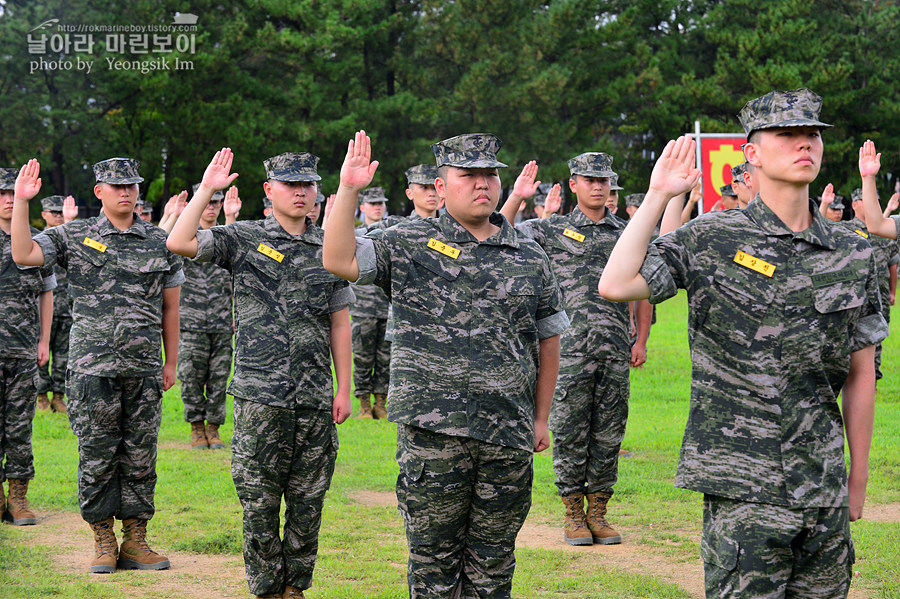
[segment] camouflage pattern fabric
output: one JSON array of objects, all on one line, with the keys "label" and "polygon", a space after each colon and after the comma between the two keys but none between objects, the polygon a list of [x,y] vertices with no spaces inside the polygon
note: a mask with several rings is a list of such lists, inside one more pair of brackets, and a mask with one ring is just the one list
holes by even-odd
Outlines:
[{"label": "camouflage pattern fabric", "polygon": [[259,403],[286,408],[304,407],[330,412],[333,398],[330,334],[332,313],[348,307],[355,298],[347,282],[337,278],[322,267],[323,231],[306,218],[306,230],[302,235],[294,236],[285,231],[272,215],[263,220],[240,222],[198,231],[198,262],[212,262],[230,271],[234,282],[234,299],[236,330],[234,375],[227,391],[237,397],[249,397]]},{"label": "camouflage pattern fabric", "polygon": [[[249,589],[254,594],[281,593],[287,584],[303,590],[311,586],[318,545],[318,536],[325,494],[330,485],[339,444],[337,432],[330,412],[299,407],[285,408],[267,405],[236,397],[234,404],[235,429],[232,439],[232,476],[243,510],[243,552]],[[280,524],[278,520],[283,496],[286,504],[283,539],[279,534]],[[320,403],[324,398],[308,403]]]},{"label": "camouflage pattern fabric", "polygon": [[320,181],[321,177],[317,173],[318,157],[307,152],[288,152],[266,159],[264,163],[267,179],[287,182],[310,181]]},{"label": "camouflage pattern fabric", "polygon": [[860,188],[856,188],[852,191],[851,195],[851,199],[853,202],[862,200],[862,189]]},{"label": "camouflage pattern fabric", "polygon": [[55,211],[61,212],[65,201],[65,196],[59,195],[53,195],[43,198],[41,201],[41,205],[42,211],[46,211],[50,212]]},{"label": "camouflage pattern fabric", "polygon": [[183,331],[214,333],[232,332],[233,323],[232,312],[232,284],[231,275],[227,270],[212,263],[203,263],[187,260],[183,263],[185,278],[181,288],[179,311],[179,327]]},{"label": "camouflage pattern fabric", "polygon": [[801,126],[814,126],[822,128],[833,127],[819,120],[819,115],[822,105],[822,98],[806,88],[785,91],[775,90],[746,103],[738,116],[740,122],[748,136],[754,131],[767,128]]},{"label": "camouflage pattern fabric", "polygon": [[0,168],[0,190],[5,191],[14,191],[15,187],[15,182],[17,178],[19,170],[18,168],[5,168]]},{"label": "camouflage pattern fabric", "polygon": [[[501,230],[480,243],[446,212],[436,219],[423,219],[358,238],[356,255],[361,273],[357,284],[376,283],[390,296],[395,320],[387,410],[391,421],[456,436],[532,451],[534,436],[534,396],[540,339],[559,334],[568,326],[562,296],[545,254],[536,243],[518,234],[498,212],[491,215],[491,222]],[[435,366],[441,367],[441,377],[433,376]]]},{"label": "camouflage pattern fabric", "polygon": [[367,228],[363,227],[364,230],[360,233],[359,227],[357,230],[357,236],[363,235],[368,231],[375,229],[387,229],[395,225],[411,221],[422,220],[422,217],[417,212],[413,211],[408,216],[396,215],[386,215],[381,221]]},{"label": "camouflage pattern fabric", "polygon": [[162,368],[161,330],[163,290],[183,283],[182,258],[168,251],[165,245],[166,232],[137,218],[125,232],[117,230],[104,215],[72,222],[48,229],[34,238],[43,251],[45,266],[57,264],[67,270],[73,320],[70,336],[68,368],[74,372],[103,377],[136,377],[159,376]]},{"label": "camouflage pattern fabric", "polygon": [[398,428],[397,455],[399,470],[396,490],[399,510],[404,520],[409,548],[408,582],[411,599],[457,597],[468,599],[510,597],[515,564],[515,539],[530,509],[533,474],[531,451],[502,446],[463,437],[450,436],[420,428],[400,424]]},{"label": "camouflage pattern fabric", "polygon": [[624,189],[623,187],[619,186],[618,181],[618,175],[614,173],[611,177],[610,186],[610,191],[620,191]]},{"label": "camouflage pattern fabric", "polygon": [[693,365],[691,404],[675,482],[676,486],[738,500],[799,508],[848,506],[842,418],[836,399],[848,374],[851,353],[882,341],[888,332],[881,308],[874,254],[866,239],[828,222],[811,202],[812,225],[801,232],[792,232],[757,196],[745,210],[724,211],[695,220],[652,243],[640,273],[651,289],[650,301],[655,304],[676,294],[677,287],[686,289],[689,303],[689,333]]},{"label": "camouflage pattern fabric", "polygon": [[[889,325],[891,307],[890,300],[890,267],[900,263],[900,248],[898,248],[898,240],[886,238],[869,234],[867,227],[860,219],[856,218],[849,221],[841,221],[840,224],[868,240],[874,251],[876,269],[883,317]],[[876,345],[875,365],[876,369],[876,380],[884,377],[880,369],[882,350],[882,343]]]},{"label": "camouflage pattern fabric", "polygon": [[184,406],[184,421],[191,423],[201,421],[219,425],[224,424],[226,419],[226,389],[232,361],[232,332],[199,332],[181,329],[179,340],[179,359],[177,365],[177,375],[181,382],[181,395]]},{"label": "camouflage pattern fabric", "polygon": [[564,216],[555,215],[543,220],[529,220],[516,227],[522,234],[535,240],[548,255],[552,269],[563,292],[566,310],[572,325],[562,334],[560,371],[550,417],[550,428],[553,433],[554,468],[557,478],[556,483],[561,496],[611,490],[617,478],[618,454],[627,421],[629,390],[629,362],[632,342],[627,302],[610,302],[599,295],[596,284],[625,225],[608,212],[595,223],[577,207]]},{"label": "camouflage pattern fabric", "polygon": [[737,194],[733,190],[730,184],[720,187],[719,191],[721,196],[726,196],[737,197]]},{"label": "camouflage pattern fabric", "polygon": [[610,178],[615,176],[612,167],[613,158],[608,154],[600,152],[587,152],[579,155],[569,160],[568,164],[570,171],[570,175],[580,175],[594,177],[603,177]]},{"label": "camouflage pattern fabric", "polygon": [[353,374],[354,390],[354,396],[368,398],[369,394],[387,394],[389,381],[389,370],[391,345],[385,338],[387,319],[360,317],[353,317],[351,323],[354,370]]},{"label": "camouflage pattern fabric", "polygon": [[[350,307],[350,315],[354,320],[358,318],[377,319],[386,319],[390,303],[384,291],[380,288],[373,284],[363,285],[352,284],[352,288],[356,299]],[[356,236],[364,236],[367,231],[389,226],[382,221],[369,227],[363,226],[356,228]]]},{"label": "camouflage pattern fabric", "polygon": [[359,193],[359,203],[386,203],[388,200],[382,187],[370,187]]},{"label": "camouflage pattern fabric", "polygon": [[433,165],[425,164],[420,164],[409,168],[405,171],[405,175],[409,184],[434,185],[434,181],[438,176],[437,168]]},{"label": "camouflage pattern fabric", "polygon": [[746,161],[736,166],[732,167],[731,172],[732,177],[733,181],[735,181],[743,183],[744,181],[743,175],[747,170],[749,165]]},{"label": "camouflage pattern fabric", "polygon": [[[224,202],[224,192],[220,190],[213,192],[209,203]],[[200,187],[199,183],[192,185],[192,196],[195,195]]]},{"label": "camouflage pattern fabric", "polygon": [[644,199],[645,195],[644,193],[637,193],[633,194],[625,195],[625,202],[626,206],[639,207],[642,203]]},{"label": "camouflage pattern fabric", "polygon": [[552,183],[541,183],[536,190],[532,201],[534,206],[544,206],[546,203],[546,199],[552,187]]},{"label": "camouflage pattern fabric", "polygon": [[[0,228],[0,311],[3,315],[0,319],[0,358],[30,359],[36,362],[40,328],[39,297],[42,292],[54,290],[58,285],[50,267],[19,267],[11,258],[11,236]],[[31,228],[32,235],[38,234],[38,230]]]},{"label": "camouflage pattern fabric", "polygon": [[139,174],[138,170],[140,166],[140,162],[136,160],[128,158],[112,158],[97,163],[93,165],[93,170],[96,182],[101,182],[119,185],[128,185],[142,183],[144,180]]},{"label": "camouflage pattern fabric", "polygon": [[737,501],[706,494],[703,503],[703,532],[701,542],[701,554],[704,562],[706,595],[709,599],[728,597],[748,597],[771,599],[790,597],[814,599],[847,597],[852,576],[852,566],[855,561],[855,550],[850,535],[848,507],[794,509],[766,504]]},{"label": "camouflage pattern fabric", "polygon": [[497,136],[490,134],[478,133],[474,134],[465,134],[446,139],[431,146],[436,159],[436,167],[451,166],[462,168],[500,168],[508,166],[497,160],[496,155],[502,145],[502,141]]},{"label": "camouflage pattern fabric", "polygon": [[72,429],[78,440],[79,461],[78,468],[79,505],[83,519],[90,524],[112,517],[122,520],[132,518],[148,520],[155,514],[154,494],[157,477],[155,472],[158,434],[161,420],[162,392],[161,375],[145,377],[136,376],[102,377],[70,371],[67,385],[68,415]]},{"label": "camouflage pattern fabric", "polygon": [[[36,393],[50,393],[62,395],[65,393],[65,385],[68,360],[68,352],[72,322],[71,317],[67,316],[57,316],[54,306],[54,312],[50,335],[50,343],[51,361],[42,366],[38,366],[36,384]],[[54,305],[56,296],[56,290],[54,290]]]},{"label": "camouflage pattern fabric", "polygon": [[836,210],[844,210],[846,206],[844,202],[845,198],[841,195],[835,194],[834,198],[831,204],[830,203],[830,208]]},{"label": "camouflage pattern fabric", "polygon": [[550,428],[553,433],[553,464],[559,495],[564,497],[575,494],[604,492],[613,493],[613,485],[617,482],[619,451],[626,429],[630,389],[629,361],[608,356],[606,360],[588,356],[562,356],[559,375],[550,416]]},{"label": "camouflage pattern fabric", "polygon": [[9,478],[32,480],[35,475],[32,447],[32,424],[35,412],[35,388],[36,354],[28,358],[19,359],[0,356],[0,484]]}]

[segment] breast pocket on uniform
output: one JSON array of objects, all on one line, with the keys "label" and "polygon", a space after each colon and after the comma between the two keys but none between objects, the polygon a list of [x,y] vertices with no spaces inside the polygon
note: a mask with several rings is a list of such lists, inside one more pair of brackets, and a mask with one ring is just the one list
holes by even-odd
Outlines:
[{"label": "breast pocket on uniform", "polygon": [[337,279],[334,276],[324,272],[312,272],[304,275],[303,280],[306,290],[306,301],[310,313],[316,315],[324,315],[330,312],[329,306],[330,296],[333,286]]},{"label": "breast pocket on uniform", "polygon": [[715,274],[710,296],[710,307],[702,330],[717,343],[727,345],[731,343],[741,347],[749,347],[754,341],[764,318],[774,298],[775,292],[772,281],[768,278],[748,270],[748,272],[735,274],[719,271]]},{"label": "breast pocket on uniform", "polygon": [[125,252],[119,255],[120,266],[144,288],[147,297],[154,297],[162,293],[164,282],[170,268],[167,255],[164,249],[148,253],[131,251]]},{"label": "breast pocket on uniform", "polygon": [[834,341],[847,339],[851,332],[851,322],[856,321],[852,317],[863,305],[868,300],[864,280],[855,281],[844,281],[819,287],[813,289],[813,301],[816,311],[820,317],[820,328],[826,340]]},{"label": "breast pocket on uniform", "polygon": [[456,281],[461,271],[459,267],[443,263],[452,258],[440,256],[435,252],[435,256],[425,255],[414,256],[407,277],[403,295],[413,309],[438,318],[442,316],[449,300],[453,295]]},{"label": "breast pocket on uniform", "polygon": [[279,262],[272,258],[255,251],[251,251],[246,254],[243,268],[238,272],[236,277],[246,289],[257,291],[269,296],[277,289],[287,267],[287,261]]},{"label": "breast pocket on uniform", "polygon": [[502,287],[505,292],[506,298],[509,308],[507,312],[510,317],[510,323],[513,330],[523,332],[536,331],[535,315],[537,310],[538,296],[538,283],[533,277],[525,276],[512,276],[505,279],[502,283]]}]

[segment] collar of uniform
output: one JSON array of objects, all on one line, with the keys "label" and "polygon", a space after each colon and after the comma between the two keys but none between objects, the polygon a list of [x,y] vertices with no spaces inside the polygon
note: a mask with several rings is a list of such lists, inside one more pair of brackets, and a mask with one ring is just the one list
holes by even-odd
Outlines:
[{"label": "collar of uniform", "polygon": [[848,222],[851,226],[864,232],[867,233],[869,232],[865,223],[857,217],[855,217]]},{"label": "collar of uniform", "polygon": [[577,227],[603,225],[617,228],[617,223],[611,219],[610,220],[611,213],[608,208],[605,209],[603,218],[596,222],[585,215],[576,204],[574,209],[569,214],[569,220],[571,224]]},{"label": "collar of uniform", "polygon": [[111,224],[107,217],[102,212],[97,221],[99,229],[99,235],[104,236],[118,234],[133,234],[143,238],[147,238],[147,229],[148,223],[142,220],[138,215],[133,213],[133,224],[125,230],[121,231]]},{"label": "collar of uniform", "polygon": [[292,235],[284,229],[274,216],[274,214],[271,214],[264,219],[264,229],[270,237],[287,239],[292,240],[298,239],[312,244],[323,245],[323,234],[321,229],[314,225],[309,217],[305,217],[306,229],[304,233],[298,236]]},{"label": "collar of uniform", "polygon": [[489,217],[489,222],[494,225],[500,227],[500,232],[480,242],[467,230],[452,217],[448,212],[444,211],[437,219],[437,224],[447,241],[460,243],[473,242],[489,245],[505,245],[516,248],[520,245],[515,230],[499,212],[493,212]]},{"label": "collar of uniform", "polygon": [[832,250],[837,247],[831,228],[831,223],[818,210],[814,201],[810,200],[808,207],[812,216],[812,224],[803,231],[795,232],[786,226],[781,220],[761,199],[758,194],[744,210],[744,214],[759,225],[766,233],[776,236],[785,236],[789,235]]}]

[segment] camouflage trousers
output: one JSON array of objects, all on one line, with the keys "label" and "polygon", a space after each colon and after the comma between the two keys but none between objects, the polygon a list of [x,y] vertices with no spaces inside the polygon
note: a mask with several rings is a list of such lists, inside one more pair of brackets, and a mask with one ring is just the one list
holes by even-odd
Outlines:
[{"label": "camouflage trousers", "polygon": [[451,598],[471,599],[501,599],[510,597],[515,566],[515,539],[530,509],[533,473],[531,452],[484,442],[464,437],[456,437],[400,424],[398,428],[397,457],[399,468],[396,490],[399,510],[404,520],[409,548],[408,582],[411,599]]},{"label": "camouflage trousers", "polygon": [[198,332],[181,330],[179,344],[178,377],[181,381],[181,394],[184,407],[184,420],[190,423],[204,421],[218,425],[224,424],[226,419],[226,390],[232,362],[232,332]]},{"label": "camouflage trousers", "polygon": [[553,463],[558,491],[561,496],[602,492],[612,493],[618,472],[618,453],[625,434],[630,390],[628,360],[611,359],[607,360],[580,356],[561,356],[560,369],[549,420],[549,427],[553,434]]},{"label": "camouflage trousers", "polygon": [[34,383],[36,367],[35,358],[21,359],[0,357],[0,484],[8,478],[32,480],[35,476],[32,447],[32,424],[35,412],[35,388]]},{"label": "camouflage trousers", "polygon": [[803,599],[847,597],[855,554],[849,526],[849,511],[848,507],[793,509],[781,506],[747,502],[706,495],[703,502],[703,530],[701,542],[701,554],[704,562],[706,593],[707,598],[752,598],[777,599],[788,597]]},{"label": "camouflage trousers", "polygon": [[63,395],[65,392],[66,374],[68,359],[69,336],[72,323],[71,317],[65,316],[61,318],[54,316],[51,326],[50,341],[51,362],[38,367],[36,393],[50,393]]},{"label": "camouflage trousers", "polygon": [[351,322],[351,328],[354,368],[353,377],[356,397],[368,397],[369,394],[387,394],[389,381],[390,343],[385,340],[386,325],[387,319],[359,317],[354,317]]},{"label": "camouflage trousers", "polygon": [[155,514],[154,499],[156,476],[157,440],[161,420],[162,384],[160,376],[102,377],[69,371],[67,382],[68,412],[71,427],[78,440],[79,461],[78,471],[79,504],[83,519],[90,524],[112,517],[122,519],[135,518],[149,520]]},{"label": "camouflage trousers", "polygon": [[[294,409],[275,407],[236,397],[234,403],[235,428],[232,439],[232,476],[243,510],[243,535],[242,546],[249,589],[254,594],[281,593],[287,584],[303,590],[311,586],[318,546],[318,537],[325,494],[331,483],[338,447],[338,436],[330,411],[301,408]],[[279,514],[283,496],[286,507],[283,539],[279,534]]]},{"label": "camouflage trousers", "polygon": [[[875,357],[875,367],[876,381],[884,377],[880,369],[882,353],[882,343],[876,344]],[[885,297],[883,294],[882,299],[882,315],[885,319],[886,323],[890,324],[890,308],[891,308],[889,296]]]}]

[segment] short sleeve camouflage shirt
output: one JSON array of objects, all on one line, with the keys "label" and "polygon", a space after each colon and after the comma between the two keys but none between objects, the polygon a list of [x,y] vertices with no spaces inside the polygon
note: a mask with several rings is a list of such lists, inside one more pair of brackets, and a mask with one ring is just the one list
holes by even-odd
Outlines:
[{"label": "short sleeve camouflage shirt", "polygon": [[186,260],[184,264],[185,277],[180,296],[180,329],[186,331],[209,332],[232,332],[232,288],[231,273],[216,264]]},{"label": "short sleeve camouflage shirt", "polygon": [[233,281],[236,331],[234,375],[228,391],[235,396],[269,405],[288,408],[301,407],[330,411],[333,398],[331,363],[331,314],[349,306],[354,297],[348,283],[327,272],[322,265],[323,231],[306,219],[306,232],[295,237],[283,229],[273,215],[263,220],[245,221],[198,231],[198,262],[210,261],[231,272]]},{"label": "short sleeve camouflage shirt", "polygon": [[73,322],[70,337],[68,368],[79,373],[105,377],[159,375],[161,367],[161,342],[163,289],[182,285],[183,280],[182,259],[166,249],[166,231],[137,218],[129,229],[121,232],[102,216],[72,222],[48,229],[34,238],[44,252],[45,265],[57,264],[68,272],[68,291],[71,299]]},{"label": "short sleeve camouflage shirt", "polygon": [[848,502],[842,418],[836,399],[848,375],[851,353],[880,341],[886,336],[872,248],[863,237],[827,222],[811,203],[812,225],[799,233],[791,231],[757,196],[744,211],[730,210],[695,220],[652,243],[641,272],[651,289],[652,304],[673,296],[678,288],[686,289],[689,303],[689,332],[693,364],[691,404],[676,477],[676,486],[739,500],[784,505],[795,508],[847,506]]},{"label": "short sleeve camouflage shirt", "polygon": [[[11,236],[0,228],[0,314],[0,357],[20,359],[36,359],[40,329],[39,296],[42,292],[55,289],[57,285],[52,269],[48,267],[19,267],[11,258]],[[36,229],[31,229],[32,235],[39,233]]]},{"label": "short sleeve camouflage shirt", "polygon": [[357,242],[357,259],[360,266],[359,283],[374,282],[386,291],[392,302],[394,325],[388,407],[390,421],[525,450],[533,449],[534,398],[540,339],[560,334],[568,325],[563,299],[545,253],[535,242],[520,236],[498,212],[490,220],[501,230],[481,243],[446,212],[437,219],[422,219],[368,235]]}]

